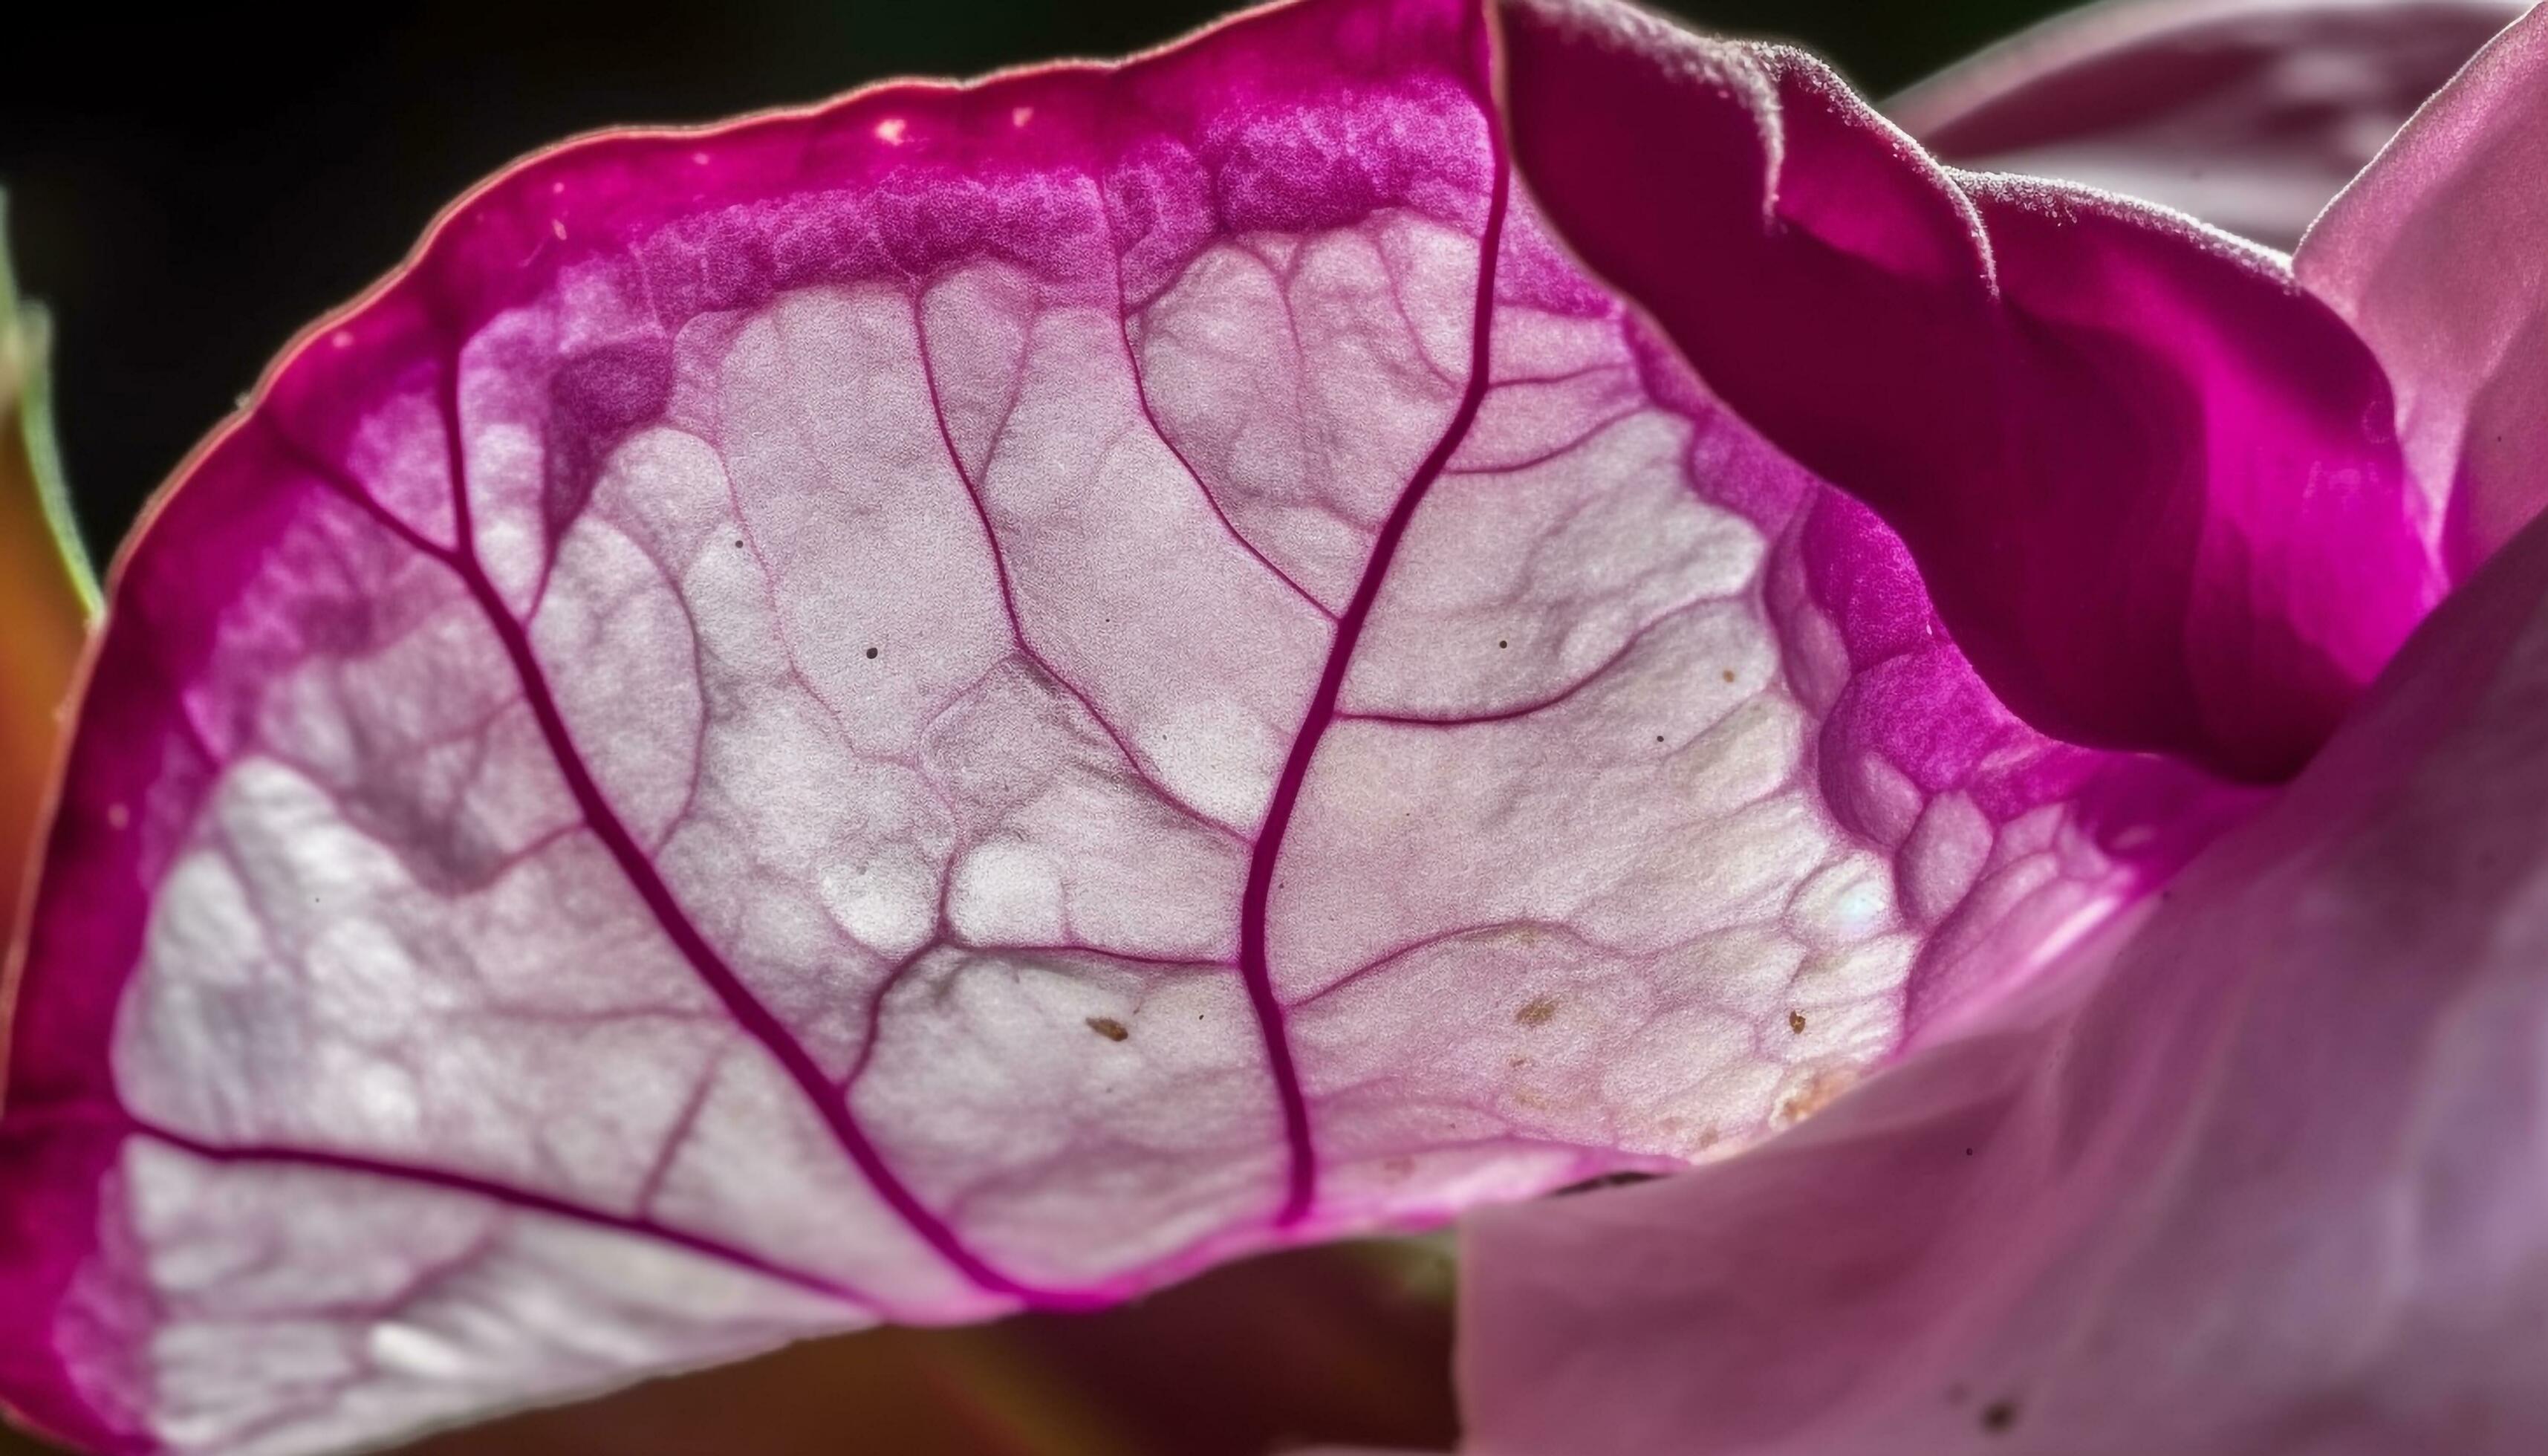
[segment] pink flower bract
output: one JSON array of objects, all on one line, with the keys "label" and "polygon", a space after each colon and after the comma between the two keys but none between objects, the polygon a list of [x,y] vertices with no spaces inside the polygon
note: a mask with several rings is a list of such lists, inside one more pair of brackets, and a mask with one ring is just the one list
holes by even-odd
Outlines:
[{"label": "pink flower bract", "polygon": [[2410,116],[2486,42],[2529,7],[2520,0],[2105,0],[2060,14],[1887,101],[1885,112],[1942,158],[1967,169],[2058,178],[2176,208],[2245,237],[2286,250]]},{"label": "pink flower bract", "polygon": [[1482,1214],[1465,1243],[1462,1376],[1474,1450],[1484,1456],[1684,1453],[2263,1453],[2533,1452],[2548,1436],[2538,1370],[2548,1355],[2548,1245],[2543,1244],[2542,1035],[2548,1026],[2540,725],[2548,707],[2548,530],[2537,513],[2536,320],[2548,296],[2514,240],[2540,236],[2539,147],[2548,128],[2548,15],[2531,14],[2488,47],[2311,229],[2299,273],[2359,324],[2393,372],[2428,526],[2467,583],[2424,626],[2302,776],[2127,917],[2108,922],[2021,992],[1937,1036],[1809,1124],[1736,1161],[1620,1194]]},{"label": "pink flower bract", "polygon": [[2534,14],[2488,48],[2313,228],[2295,260],[2301,279],[2353,321],[2399,383],[2401,419],[2411,461],[2437,513],[2446,561],[2455,576],[2465,576],[2548,503],[2548,271],[2533,244],[2548,228],[2548,192],[2538,182],[2548,163],[2548,106],[2539,99],[2548,75],[2548,30]]},{"label": "pink flower bract", "polygon": [[1608,1172],[1677,1170],[1804,1120],[1867,1070],[2008,1004],[2267,798],[2335,730],[2443,585],[2379,358],[2274,255],[2107,193],[1948,172],[1798,53],[1684,38],[1613,9],[1307,0],[1117,67],[1059,66],[962,87],[905,84],[702,133],[606,135],[528,159],[458,204],[400,273],[303,337],[164,496],[118,565],[19,961],[0,1144],[0,1393],[31,1421],[97,1450],[321,1450],[829,1329],[1106,1303],[1254,1248],[1442,1219]]},{"label": "pink flower bract", "polygon": [[1907,1058],[1794,1133],[1734,1161],[1631,1190],[1484,1214],[1466,1230],[1461,1374],[1472,1444],[1479,1456],[1650,1456],[1654,1453],[2182,1453],[2193,1456],[2532,1452],[2548,1425],[2540,1188],[2548,1173],[2539,1047],[2548,1028],[2541,826],[2548,821],[2548,764],[2536,750],[2548,692],[2548,527],[2533,526],[2437,614],[2335,742],[2269,810],[2212,848],[2133,920],[2116,924],[1985,1023]]}]

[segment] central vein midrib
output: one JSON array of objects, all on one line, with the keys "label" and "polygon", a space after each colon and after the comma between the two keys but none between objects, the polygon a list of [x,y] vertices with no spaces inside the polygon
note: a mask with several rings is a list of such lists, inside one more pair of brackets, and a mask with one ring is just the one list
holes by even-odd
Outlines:
[{"label": "central vein midrib", "polygon": [[1319,682],[1274,787],[1263,829],[1251,854],[1240,906],[1239,968],[1263,1041],[1280,1103],[1289,1157],[1285,1197],[1277,1216],[1277,1225],[1291,1225],[1306,1217],[1316,1197],[1318,1171],[1306,1098],[1288,1037],[1286,1013],[1274,990],[1268,948],[1270,899],[1280,853],[1319,744],[1335,720],[1342,685],[1384,581],[1415,511],[1471,428],[1484,400],[1491,372],[1489,354],[1497,261],[1507,204],[1509,170],[1501,136],[1490,129],[1493,180],[1484,229],[1473,316],[1470,373],[1457,409],[1432,449],[1417,467],[1380,529],[1354,593],[1340,617]]},{"label": "central vein midrib", "polygon": [[[742,981],[695,926],[593,779],[573,739],[522,625],[506,606],[475,555],[455,387],[443,401],[458,547],[449,558],[511,662],[535,720],[584,818],[674,945],[739,1027],[776,1060],[849,1158],[897,1217],[951,1265],[981,1288],[1039,1304],[1070,1304],[1072,1300],[1023,1285],[974,1253],[894,1172],[797,1038]],[[1342,685],[1380,590],[1415,511],[1474,423],[1487,390],[1497,259],[1507,207],[1509,176],[1502,140],[1491,133],[1493,175],[1473,311],[1470,375],[1454,413],[1385,519],[1355,592],[1341,615],[1317,686],[1275,786],[1241,895],[1239,969],[1263,1039],[1280,1104],[1289,1158],[1280,1225],[1305,1218],[1316,1196],[1317,1168],[1306,1100],[1288,1036],[1285,1012],[1274,991],[1267,946],[1270,897],[1281,850],[1319,744],[1334,721]]]}]

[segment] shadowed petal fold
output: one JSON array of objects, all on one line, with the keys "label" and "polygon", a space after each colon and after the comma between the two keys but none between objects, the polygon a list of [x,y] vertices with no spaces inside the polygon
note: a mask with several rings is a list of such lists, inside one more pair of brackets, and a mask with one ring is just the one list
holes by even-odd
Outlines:
[{"label": "shadowed petal fold", "polygon": [[2057,185],[1952,173],[1935,165],[1811,59],[1781,48],[1702,40],[1607,0],[1553,0],[1504,10],[1505,81],[1516,157],[1560,232],[1603,279],[1651,313],[1720,398],[1784,451],[1873,507],[1907,542],[1956,640],[2000,697],[2042,730],[2073,741],[2172,753],[2233,776],[2269,780],[2297,770],[2431,601],[2437,585],[2393,433],[2390,393],[2376,361],[2336,317],[2296,289],[2280,261],[2154,209]]}]

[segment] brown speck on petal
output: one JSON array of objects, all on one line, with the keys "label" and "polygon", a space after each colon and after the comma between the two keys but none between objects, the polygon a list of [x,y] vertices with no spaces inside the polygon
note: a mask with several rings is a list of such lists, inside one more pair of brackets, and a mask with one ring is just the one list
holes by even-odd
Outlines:
[{"label": "brown speck on petal", "polygon": [[2003,1433],[2012,1428],[2020,1411],[2016,1400],[2006,1398],[1992,1402],[1982,1409],[1979,1418],[1982,1429],[1994,1433]]},{"label": "brown speck on petal", "polygon": [[1807,1018],[1800,1012],[1791,1010],[1787,1017],[1787,1022],[1791,1032],[1800,1035],[1807,1029]]},{"label": "brown speck on petal", "polygon": [[1534,998],[1525,1004],[1515,1013],[1514,1020],[1516,1024],[1525,1027],[1536,1027],[1544,1025],[1554,1018],[1559,1008],[1559,1003],[1552,997],[1542,995]]},{"label": "brown speck on petal", "polygon": [[1129,1029],[1121,1022],[1111,1017],[1091,1017],[1086,1019],[1086,1025],[1094,1032],[1112,1042],[1120,1043],[1129,1039]]},{"label": "brown speck on petal", "polygon": [[1772,1128],[1782,1128],[1803,1120],[1827,1106],[1857,1081],[1857,1070],[1845,1065],[1824,1065],[1804,1071],[1800,1081],[1784,1094],[1774,1106],[1771,1120]]}]

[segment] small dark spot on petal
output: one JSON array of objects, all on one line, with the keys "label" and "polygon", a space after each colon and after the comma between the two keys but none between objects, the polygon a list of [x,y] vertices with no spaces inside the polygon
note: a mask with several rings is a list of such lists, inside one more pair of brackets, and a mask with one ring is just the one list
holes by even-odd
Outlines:
[{"label": "small dark spot on petal", "polygon": [[1628,1186],[1652,1180],[1654,1175],[1631,1171],[1617,1171],[1598,1175],[1555,1190],[1551,1196],[1560,1197],[1584,1194],[1611,1188]]},{"label": "small dark spot on petal", "polygon": [[1806,1029],[1807,1025],[1807,1018],[1799,1011],[1790,1011],[1787,1018],[1787,1022],[1792,1033],[1801,1035]]},{"label": "small dark spot on petal", "polygon": [[1515,1024],[1525,1027],[1536,1027],[1544,1025],[1554,1018],[1559,1009],[1559,1004],[1555,998],[1543,995],[1532,999],[1521,1007],[1514,1015]]},{"label": "small dark spot on petal", "polygon": [[1111,1042],[1121,1043],[1129,1039],[1130,1031],[1122,1022],[1110,1017],[1091,1017],[1086,1019],[1086,1024],[1092,1031]]},{"label": "small dark spot on petal", "polygon": [[743,549],[746,544],[743,539],[737,538],[733,543],[734,549]]},{"label": "small dark spot on petal", "polygon": [[2019,1404],[2013,1399],[2004,1398],[1993,1402],[1983,1408],[1979,1415],[1979,1422],[1983,1430],[1994,1433],[2004,1433],[2013,1427],[2019,1415]]},{"label": "small dark spot on petal", "polygon": [[1727,683],[1734,683],[1737,680],[1737,675],[1734,670],[1728,669],[1721,672],[1722,681]]},{"label": "small dark spot on petal", "polygon": [[1504,639],[1500,639],[1498,645],[1500,649],[1506,649],[1509,645],[1508,640]]},{"label": "small dark spot on petal", "polygon": [[1661,744],[1666,742],[1666,736],[1661,734],[1655,735],[1655,742]]},{"label": "small dark spot on petal", "polygon": [[1969,1146],[1963,1150],[1965,1156],[1970,1156],[1974,1155],[1975,1149]]},{"label": "small dark spot on petal", "polygon": [[875,647],[871,646],[866,648],[864,654],[867,659],[872,660],[876,659],[879,655],[879,649]]}]

